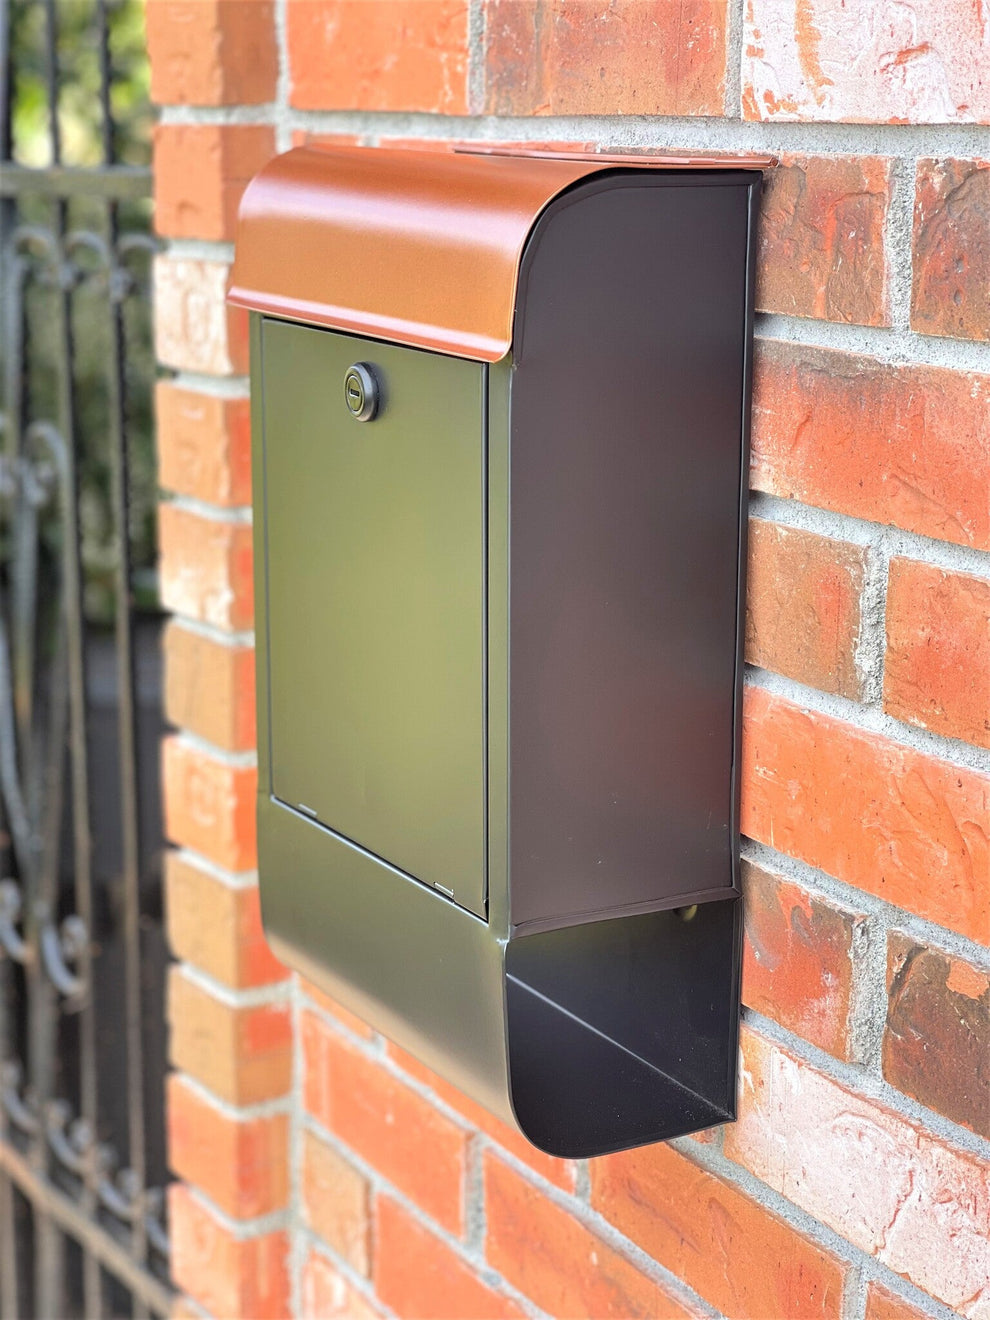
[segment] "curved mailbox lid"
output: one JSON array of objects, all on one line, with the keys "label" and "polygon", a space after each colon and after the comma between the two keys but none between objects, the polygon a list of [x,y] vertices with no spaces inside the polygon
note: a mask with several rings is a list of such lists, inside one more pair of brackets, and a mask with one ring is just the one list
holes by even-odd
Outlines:
[{"label": "curved mailbox lid", "polygon": [[231,302],[255,311],[483,361],[497,361],[510,351],[518,265],[528,236],[539,215],[557,195],[588,175],[615,168],[763,168],[769,161],[665,157],[577,156],[520,153],[419,151],[360,148],[297,148],[271,160],[249,185],[240,207],[235,259],[228,296]]}]

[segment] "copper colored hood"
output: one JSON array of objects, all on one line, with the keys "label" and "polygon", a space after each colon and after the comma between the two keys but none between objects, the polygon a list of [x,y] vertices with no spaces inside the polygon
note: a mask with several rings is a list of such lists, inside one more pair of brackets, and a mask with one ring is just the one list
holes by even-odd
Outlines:
[{"label": "copper colored hood", "polygon": [[527,155],[519,153],[411,151],[361,147],[328,149],[297,148],[271,160],[248,186],[241,203],[228,300],[251,310],[483,361],[500,360],[510,350],[518,267],[527,236],[544,208],[561,192],[591,174],[625,167],[679,169],[765,168],[768,159]]}]

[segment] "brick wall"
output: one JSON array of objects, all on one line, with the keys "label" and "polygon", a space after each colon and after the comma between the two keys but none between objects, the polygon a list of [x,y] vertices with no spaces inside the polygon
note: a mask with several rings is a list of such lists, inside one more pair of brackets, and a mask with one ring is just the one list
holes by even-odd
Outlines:
[{"label": "brick wall", "polygon": [[[173,951],[169,1099],[174,1269],[188,1315],[408,1317],[610,1316],[883,1319],[990,1315],[990,679],[990,160],[990,32],[985,6],[970,0],[470,0],[147,0],[154,96],[162,108],[155,141],[157,228],[168,242],[156,270],[158,355],[174,374],[159,385],[162,591],[174,618],[166,635],[168,713],[178,728],[165,750],[169,927]],[[273,960],[260,934],[254,851],[253,659],[245,321],[222,302],[237,200],[244,182],[272,151],[320,136],[375,143],[459,138],[780,153],[766,193],[759,281],[743,818],[747,925],[741,1121],[720,1131],[586,1163],[548,1159]]]}]

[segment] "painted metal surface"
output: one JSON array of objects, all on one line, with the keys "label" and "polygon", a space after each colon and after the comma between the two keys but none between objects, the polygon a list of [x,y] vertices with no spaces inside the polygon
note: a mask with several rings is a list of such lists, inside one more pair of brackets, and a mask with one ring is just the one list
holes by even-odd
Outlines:
[{"label": "painted metal surface", "polygon": [[[525,241],[544,208],[568,187],[625,161],[623,157],[535,156],[526,153],[424,152],[354,147],[329,150],[297,148],[271,160],[250,184],[241,203],[236,250],[229,291],[230,300],[251,310],[484,361],[497,361],[511,346],[516,278]],[[640,169],[699,168],[701,160],[631,158]],[[734,167],[736,162],[715,158],[703,163],[706,171]]]},{"label": "painted metal surface", "polygon": [[[756,171],[618,171],[579,181],[546,207],[511,274],[514,334],[511,353],[485,370],[440,354],[252,318],[252,373],[265,382],[265,404],[254,398],[260,794],[259,847],[263,919],[276,953],[551,1153],[579,1157],[671,1137],[734,1116],[740,931],[736,877],[743,578]],[[451,499],[483,511],[482,592],[459,593],[447,558],[412,554],[450,612],[484,636],[483,793],[487,793],[487,906],[471,901],[471,885],[447,898],[397,855],[416,833],[408,819],[391,852],[341,829],[334,812],[355,806],[354,786],[329,793],[317,820],[279,791],[283,736],[290,758],[311,724],[306,784],[340,783],[342,756],[360,766],[368,749],[335,741],[339,720],[401,694],[403,647],[359,620],[378,598],[394,614],[395,515],[449,520]],[[422,377],[422,394],[407,415],[387,388],[384,408],[422,464],[369,470],[304,458],[298,433],[325,428],[344,369],[357,359]],[[413,793],[431,856],[456,869],[448,802]],[[322,657],[342,647],[368,668],[343,708],[317,679]],[[409,613],[397,635],[462,656],[457,621]],[[309,647],[313,678],[297,682],[288,734],[279,707],[280,659]],[[380,763],[410,767],[397,706],[371,737]],[[430,384],[441,367],[481,385],[469,408],[444,407],[445,392]],[[335,480],[356,496],[337,529],[329,528]],[[483,464],[470,479],[445,470],[462,444]],[[269,336],[313,346],[272,363]],[[433,702],[444,685],[421,667],[417,682]],[[366,537],[387,547],[380,560],[349,549]],[[287,564],[311,556],[303,594]],[[278,422],[269,422],[273,372],[280,397]],[[351,427],[370,445],[379,421]],[[371,672],[391,652],[398,670]],[[286,450],[273,486],[273,448]],[[474,550],[459,556],[476,572]]]},{"label": "painted metal surface", "polygon": [[[463,906],[484,915],[484,369],[482,365],[266,319],[262,332],[273,794],[398,868],[454,896]],[[377,415],[364,425],[350,413],[343,386],[350,367],[363,357],[372,365],[383,398]]]}]

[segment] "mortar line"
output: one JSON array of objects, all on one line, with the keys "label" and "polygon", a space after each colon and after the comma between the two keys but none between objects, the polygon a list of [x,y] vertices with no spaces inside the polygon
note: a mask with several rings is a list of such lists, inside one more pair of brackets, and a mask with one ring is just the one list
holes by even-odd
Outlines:
[{"label": "mortar line", "polygon": [[[978,157],[985,155],[985,126],[975,123],[906,124],[806,121],[769,121],[713,116],[639,115],[579,115],[499,116],[483,114],[447,115],[433,113],[369,110],[321,110],[294,108],[277,93],[274,102],[251,107],[215,107],[161,106],[160,122],[168,124],[278,123],[282,114],[288,112],[290,127],[309,131],[426,139],[465,137],[488,141],[597,141],[603,150],[621,147],[786,154],[851,154],[867,156]],[[277,22],[285,0],[277,0]]]},{"label": "mortar line", "polygon": [[746,664],[745,686],[751,690],[762,690],[807,710],[846,724],[859,731],[881,736],[896,750],[910,750],[955,767],[986,776],[990,770],[990,753],[960,740],[953,739],[901,721],[874,706],[866,706],[849,698],[817,689],[772,671]]},{"label": "mortar line", "polygon": [[257,755],[255,751],[235,752],[219,747],[186,728],[179,728],[171,737],[175,743],[186,748],[197,751],[215,761],[234,769],[254,769],[257,765]]},{"label": "mortar line", "polygon": [[981,578],[990,578],[990,551],[933,538],[888,524],[874,522],[838,511],[752,488],[749,494],[749,513],[753,516],[865,547],[877,547],[882,539],[890,558],[907,558],[955,573],[965,573]]},{"label": "mortar line", "polygon": [[726,62],[725,73],[724,118],[728,121],[742,121],[742,68],[745,39],[744,11],[746,0],[728,0],[726,7]]},{"label": "mortar line", "polygon": [[792,1032],[758,1011],[743,1005],[742,1010],[743,1021],[766,1040],[786,1051],[816,1073],[862,1100],[878,1103],[910,1127],[938,1140],[960,1154],[985,1161],[990,1160],[990,1141],[963,1127],[896,1090],[884,1079],[855,1064],[840,1059]]},{"label": "mortar line", "polygon": [[161,491],[159,503],[173,507],[215,523],[246,525],[252,525],[252,506],[221,506],[185,494]]},{"label": "mortar line", "polygon": [[203,638],[228,649],[253,649],[255,640],[253,631],[229,631],[207,622],[178,614],[168,616],[182,630]]},{"label": "mortar line", "polygon": [[744,836],[741,849],[743,859],[783,876],[811,892],[819,894],[848,908],[877,918],[887,932],[896,931],[901,932],[922,943],[963,959],[979,969],[990,971],[990,948],[957,932],[888,902],[880,897],[841,880],[800,859],[779,851],[764,843]]},{"label": "mortar line", "polygon": [[234,872],[224,869],[208,858],[188,847],[180,846],[168,850],[185,863],[205,873],[228,888],[236,890],[250,889],[257,886],[258,875],[256,870]]},{"label": "mortar line", "polygon": [[275,982],[265,986],[234,990],[192,963],[184,962],[178,965],[179,974],[216,1000],[233,1009],[248,1009],[260,1007],[288,1006],[291,998],[290,981]]}]

